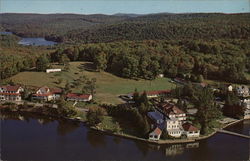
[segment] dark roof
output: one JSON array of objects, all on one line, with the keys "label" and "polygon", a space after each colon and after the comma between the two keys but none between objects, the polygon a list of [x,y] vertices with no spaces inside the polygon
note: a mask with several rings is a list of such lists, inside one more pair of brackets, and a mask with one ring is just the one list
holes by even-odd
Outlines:
[{"label": "dark roof", "polygon": [[197,128],[191,124],[187,122],[182,125],[182,126],[185,131],[191,131],[189,132],[194,131],[198,131],[198,128]]},{"label": "dark roof", "polygon": [[156,120],[163,120],[164,118],[163,114],[157,111],[151,111],[153,112],[148,112],[148,115],[151,119]]}]

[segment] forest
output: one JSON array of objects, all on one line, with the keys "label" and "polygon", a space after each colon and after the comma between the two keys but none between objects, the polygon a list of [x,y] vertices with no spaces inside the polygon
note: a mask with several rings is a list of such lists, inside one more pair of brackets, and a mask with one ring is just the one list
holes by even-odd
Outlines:
[{"label": "forest", "polygon": [[198,77],[202,77],[202,79],[220,80],[235,83],[241,83],[246,84],[250,81],[246,79],[245,74],[250,72],[250,41],[235,39],[233,40],[213,40],[209,41],[197,40],[170,41],[164,40],[124,41],[118,42],[106,43],[86,44],[65,48],[61,48],[52,53],[50,60],[56,62],[66,55],[71,61],[89,61],[94,62],[96,71],[106,71],[122,77],[136,79],[141,78],[151,80],[156,78],[159,74],[163,73],[167,76],[172,78],[177,77],[185,78],[194,81],[198,81]]},{"label": "forest", "polygon": [[[194,81],[200,81],[203,79],[219,80],[234,83],[248,84],[249,82],[245,76],[246,73],[250,73],[250,13],[238,14],[198,13],[200,14],[161,14],[139,15],[85,15],[63,14],[0,14],[1,24],[1,31],[12,31],[15,35],[1,35],[0,40],[1,50],[0,75],[1,79],[7,78],[19,72],[35,67],[40,55],[45,55],[49,61],[53,62],[65,60],[76,61],[90,61],[94,63],[96,71],[106,71],[125,78],[154,80],[161,73],[168,77],[180,77]],[[19,37],[15,36],[42,37],[62,42],[61,44],[52,48],[30,46],[28,47],[17,45]]]},{"label": "forest", "polygon": [[31,37],[44,37],[51,40],[70,43],[85,43],[110,42],[126,40],[176,40],[191,39],[195,40],[200,39],[206,40],[221,39],[249,39],[250,35],[250,13],[238,14],[198,13],[196,14],[154,14],[133,16],[127,15],[102,15],[98,14],[94,15],[57,14],[0,14],[1,23],[3,30],[11,31],[20,36]]}]

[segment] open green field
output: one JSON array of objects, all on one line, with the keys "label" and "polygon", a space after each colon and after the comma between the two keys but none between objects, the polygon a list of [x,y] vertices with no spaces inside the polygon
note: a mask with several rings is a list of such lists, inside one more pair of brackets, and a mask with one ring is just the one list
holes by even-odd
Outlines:
[{"label": "open green field", "polygon": [[[38,87],[46,85],[49,87],[64,87],[66,82],[67,81],[72,82],[76,79],[83,75],[87,76],[89,78],[97,78],[97,92],[96,97],[97,101],[104,103],[119,103],[120,101],[117,95],[124,94],[133,92],[137,87],[138,91],[151,90],[161,90],[175,88],[175,83],[169,83],[170,79],[166,78],[158,78],[152,81],[144,80],[134,80],[121,78],[109,73],[105,72],[94,72],[89,70],[87,66],[91,66],[91,63],[85,62],[71,62],[69,71],[64,71],[56,73],[34,72],[22,72],[10,78],[12,80],[17,83],[24,85],[32,86],[36,86]],[[82,90],[80,89],[71,89],[75,92],[79,92]],[[63,79],[62,83],[58,84],[58,79]],[[56,67],[62,68],[62,66],[53,66]]]}]

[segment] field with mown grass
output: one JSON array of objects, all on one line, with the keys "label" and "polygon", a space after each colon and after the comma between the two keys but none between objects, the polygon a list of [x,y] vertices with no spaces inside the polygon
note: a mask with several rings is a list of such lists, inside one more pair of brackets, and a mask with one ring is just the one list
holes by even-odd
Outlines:
[{"label": "field with mown grass", "polygon": [[[154,90],[159,90],[175,88],[175,84],[170,82],[170,79],[166,78],[158,78],[152,81],[144,80],[133,80],[129,79],[121,78],[109,73],[105,72],[96,72],[91,69],[91,63],[87,62],[71,62],[69,71],[64,71],[55,73],[35,72],[22,72],[10,78],[11,80],[15,82],[23,85],[40,87],[45,85],[49,87],[65,87],[66,81],[73,82],[77,79],[83,74],[89,78],[97,78],[97,86],[96,101],[104,103],[119,103],[121,100],[117,97],[121,94],[125,94],[133,92],[136,87],[138,91],[142,91],[147,90],[147,91]],[[80,92],[82,88],[73,88],[72,91],[75,92]],[[57,65],[53,65],[54,68],[63,68],[63,66]],[[64,80],[60,83],[59,79]]]}]

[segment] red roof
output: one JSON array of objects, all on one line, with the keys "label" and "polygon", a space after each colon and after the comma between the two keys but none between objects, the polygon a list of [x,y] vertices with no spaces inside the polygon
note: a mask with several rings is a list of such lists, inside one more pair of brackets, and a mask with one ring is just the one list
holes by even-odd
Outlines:
[{"label": "red roof", "polygon": [[158,135],[161,135],[162,131],[161,129],[157,127],[153,132]]},{"label": "red roof", "polygon": [[82,99],[90,99],[88,98],[92,95],[88,94],[84,94],[72,93],[68,93],[66,97],[69,98]]},{"label": "red roof", "polygon": [[176,106],[173,104],[168,103],[165,103],[157,105],[160,107],[158,108],[161,108],[165,114],[184,114],[184,112]]},{"label": "red roof", "polygon": [[146,91],[146,94],[149,95],[158,95],[170,93],[170,90],[158,90],[156,91]]},{"label": "red roof", "polygon": [[33,96],[42,97],[46,97],[52,95],[54,93],[49,92],[48,93],[42,94],[33,94]]},{"label": "red roof", "polygon": [[198,131],[198,128],[197,128],[191,124],[187,122],[182,125],[182,126],[185,131],[191,131],[189,132],[194,131]]},{"label": "red roof", "polygon": [[0,95],[13,95],[17,96],[21,94],[19,93],[2,93],[1,91]]},{"label": "red roof", "polygon": [[21,86],[1,86],[2,89],[3,87],[6,91],[17,92],[18,90]]},{"label": "red roof", "polygon": [[[49,88],[46,86],[40,88],[36,91],[40,90],[44,90],[43,89],[48,93],[40,94],[36,94],[38,93],[33,94],[33,96],[42,97],[46,97],[54,94],[58,94],[59,92],[59,94],[63,92],[62,91],[60,88]],[[49,92],[46,91],[50,90],[49,91]]]}]

